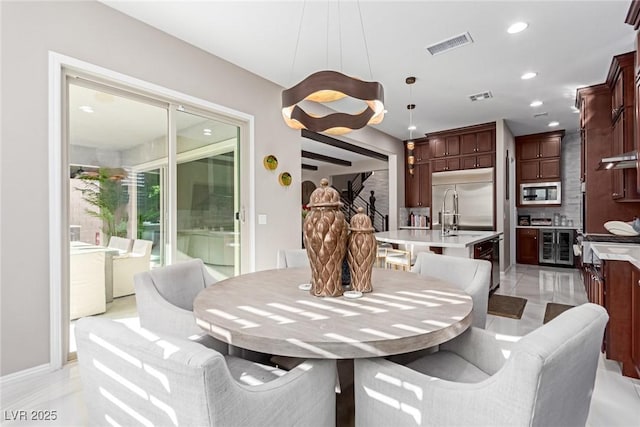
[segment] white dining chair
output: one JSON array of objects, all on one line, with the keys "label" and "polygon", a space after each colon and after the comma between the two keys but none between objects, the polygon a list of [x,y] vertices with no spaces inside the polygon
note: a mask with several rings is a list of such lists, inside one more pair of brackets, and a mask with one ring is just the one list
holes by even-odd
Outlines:
[{"label": "white dining chair", "polygon": [[149,331],[104,318],[83,318],[78,321],[75,328],[80,376],[90,425],[222,426],[334,426],[336,399],[334,393],[336,362],[332,360],[308,360],[289,372],[223,354],[194,342]]},{"label": "white dining chair", "polygon": [[429,252],[419,252],[415,264],[411,271],[427,277],[432,277],[446,281],[469,294],[473,300],[473,319],[472,326],[484,328],[486,324],[489,294],[491,282],[491,270],[492,266],[490,261],[436,254]]},{"label": "white dining chair", "polygon": [[516,341],[510,337],[473,327],[457,338],[440,345],[439,351],[404,366],[382,358],[368,359],[355,359],[355,425],[363,427],[392,426],[553,426],[584,426],[587,420],[604,331],[609,316],[603,307],[593,304],[585,304],[566,311],[551,321]]},{"label": "white dining chair", "polygon": [[309,260],[307,254],[306,249],[280,249],[277,253],[277,268],[310,267]]}]

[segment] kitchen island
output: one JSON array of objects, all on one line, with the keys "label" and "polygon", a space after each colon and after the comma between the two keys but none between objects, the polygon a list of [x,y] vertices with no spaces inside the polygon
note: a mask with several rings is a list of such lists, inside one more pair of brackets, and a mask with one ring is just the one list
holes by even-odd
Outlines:
[{"label": "kitchen island", "polygon": [[399,230],[375,233],[376,239],[380,242],[392,243],[411,253],[412,265],[415,260],[415,253],[423,251],[429,251],[445,255],[488,260],[492,265],[490,291],[494,290],[499,286],[500,276],[499,251],[499,242],[502,232],[490,231],[457,231],[443,237],[440,230],[406,230]]},{"label": "kitchen island", "polygon": [[488,231],[458,231],[453,235],[441,236],[440,230],[411,230],[403,229],[391,231],[374,233],[376,238],[379,242],[385,242],[394,244],[403,245],[412,252],[417,252],[421,250],[430,250],[437,253],[448,255],[474,258],[474,247],[476,244],[495,239],[502,235],[502,232]]}]

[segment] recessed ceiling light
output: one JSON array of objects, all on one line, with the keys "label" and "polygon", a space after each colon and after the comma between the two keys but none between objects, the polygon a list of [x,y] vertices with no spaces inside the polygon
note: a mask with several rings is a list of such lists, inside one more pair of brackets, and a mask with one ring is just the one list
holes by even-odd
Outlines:
[{"label": "recessed ceiling light", "polygon": [[559,122],[557,121],[552,121],[548,123],[549,128],[550,127],[554,127],[559,125]]},{"label": "recessed ceiling light", "polygon": [[532,107],[538,107],[544,104],[543,103],[543,102],[539,100],[535,100],[530,103],[531,108]]},{"label": "recessed ceiling light", "polygon": [[576,107],[573,105],[570,107],[573,113],[580,113],[580,110]]},{"label": "recessed ceiling light", "polygon": [[535,72],[525,72],[520,78],[524,80],[531,79],[537,76],[537,73]]},{"label": "recessed ceiling light", "polygon": [[84,105],[79,107],[80,110],[87,113],[93,113],[94,111],[92,107],[87,105]]},{"label": "recessed ceiling light", "polygon": [[511,34],[515,34],[520,32],[524,30],[528,27],[528,23],[524,22],[517,22],[513,24],[507,29],[507,32]]},{"label": "recessed ceiling light", "polygon": [[408,127],[408,130],[412,131],[417,129],[415,125],[412,125]]}]

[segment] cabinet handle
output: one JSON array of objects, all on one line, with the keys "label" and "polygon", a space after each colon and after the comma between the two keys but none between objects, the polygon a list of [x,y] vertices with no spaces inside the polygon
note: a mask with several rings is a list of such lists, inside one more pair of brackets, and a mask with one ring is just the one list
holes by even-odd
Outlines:
[{"label": "cabinet handle", "polygon": [[640,288],[640,278],[637,282],[637,284]]},{"label": "cabinet handle", "polygon": [[619,193],[612,193],[612,196],[619,196]]}]

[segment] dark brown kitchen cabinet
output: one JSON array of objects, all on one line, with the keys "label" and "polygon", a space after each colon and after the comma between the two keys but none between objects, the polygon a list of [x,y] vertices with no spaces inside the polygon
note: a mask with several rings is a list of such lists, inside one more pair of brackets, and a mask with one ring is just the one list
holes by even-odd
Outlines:
[{"label": "dark brown kitchen cabinet", "polygon": [[[634,130],[635,126],[634,119],[636,88],[634,83],[635,79],[634,67],[635,61],[635,52],[629,52],[625,54],[614,56],[610,68],[607,78],[607,84],[610,88],[611,104],[611,124],[612,130],[611,155],[618,155],[635,150]],[[637,183],[637,172],[635,168],[629,169],[612,169],[609,173],[611,177],[611,197],[615,200],[623,202],[640,200]]]},{"label": "dark brown kitchen cabinet", "polygon": [[582,271],[583,281],[588,300],[589,302],[604,306],[604,282],[597,268],[590,264],[582,266]]},{"label": "dark brown kitchen cabinet", "polygon": [[437,137],[430,140],[431,152],[434,158],[449,156],[455,156],[460,154],[460,136],[454,135],[450,136]]},{"label": "dark brown kitchen cabinet", "polygon": [[621,219],[629,221],[640,212],[640,203],[624,200],[624,203],[611,198],[611,170],[597,169],[601,159],[612,155],[612,150],[611,95],[610,89],[605,83],[596,85],[582,88],[577,91],[577,105],[580,105],[582,129],[580,133],[583,168],[584,192],[584,232],[589,233],[608,233],[603,224],[613,219]]},{"label": "dark brown kitchen cabinet", "polygon": [[480,132],[461,135],[460,150],[460,154],[463,155],[478,153],[486,153],[495,151],[495,134],[490,130]]},{"label": "dark brown kitchen cabinet", "polygon": [[[613,153],[624,153],[624,134],[625,114],[623,110],[613,125],[612,132],[613,139],[612,141]],[[625,197],[624,170],[611,170],[612,179],[611,182],[612,190],[611,197],[614,199],[621,199]]]},{"label": "dark brown kitchen cabinet", "polygon": [[429,162],[430,158],[430,149],[428,141],[420,142],[416,141],[414,152],[415,160],[416,164],[425,163]]},{"label": "dark brown kitchen cabinet", "polygon": [[452,157],[454,158],[449,158],[431,159],[431,165],[434,173],[435,172],[450,171],[457,170],[461,169],[460,161],[460,157]]},{"label": "dark brown kitchen cabinet", "polygon": [[560,171],[560,159],[546,159],[544,160],[521,162],[518,169],[520,181],[537,181],[558,180],[561,178]]},{"label": "dark brown kitchen cabinet", "polygon": [[467,156],[460,156],[460,163],[461,169],[466,169],[481,168],[490,167],[494,166],[494,153],[488,153],[484,154],[475,155]]},{"label": "dark brown kitchen cabinet", "polygon": [[431,168],[432,172],[452,171],[462,169],[470,169],[484,167],[493,167],[495,163],[495,123],[488,123],[426,134],[429,143],[431,158]]},{"label": "dark brown kitchen cabinet", "polygon": [[414,174],[405,173],[405,203],[406,207],[430,207],[431,191],[431,186],[430,167],[429,163],[423,163],[421,164],[416,164],[414,168]]},{"label": "dark brown kitchen cabinet", "polygon": [[626,261],[615,261],[607,260],[603,262],[605,295],[604,305],[609,315],[609,320],[605,332],[605,349],[607,358],[620,362],[623,375],[635,378],[640,377],[632,360],[632,338],[633,334],[632,323],[632,290],[633,268],[632,264]]},{"label": "dark brown kitchen cabinet", "polygon": [[538,229],[532,228],[516,228],[516,262],[522,264],[538,265],[538,257],[539,253],[538,242]]},{"label": "dark brown kitchen cabinet", "polygon": [[518,191],[520,182],[538,182],[559,181],[561,178],[561,141],[565,131],[550,132],[516,137],[516,164]]},{"label": "dark brown kitchen cabinet", "polygon": [[559,136],[555,136],[556,132],[552,133],[544,134],[540,134],[519,138],[518,144],[520,145],[518,159],[521,160],[530,160],[544,158],[556,158],[561,156],[561,139],[564,133],[564,132]]},{"label": "dark brown kitchen cabinet", "polygon": [[632,272],[631,286],[632,290],[631,306],[632,312],[632,325],[631,329],[632,333],[632,347],[631,351],[632,353],[631,357],[637,374],[640,375],[640,269],[636,267],[633,267]]}]

